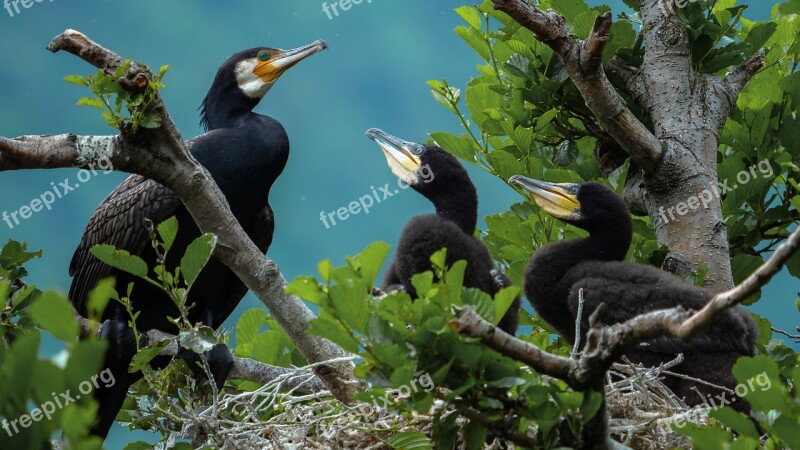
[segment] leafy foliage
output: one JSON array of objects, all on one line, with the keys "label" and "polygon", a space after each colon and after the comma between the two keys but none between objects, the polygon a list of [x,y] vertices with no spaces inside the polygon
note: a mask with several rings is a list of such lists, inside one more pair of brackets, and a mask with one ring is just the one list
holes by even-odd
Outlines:
[{"label": "leafy foliage", "polygon": [[[729,231],[734,280],[738,283],[764,261],[762,257],[774,248],[800,220],[800,201],[798,156],[800,89],[800,1],[792,0],[774,7],[772,21],[756,22],[744,18],[745,5],[736,5],[736,0],[696,1],[678,9],[678,18],[689,34],[694,70],[722,76],[764,48],[767,65],[744,89],[723,131],[718,154],[723,211]],[[601,181],[622,193],[629,163],[620,161],[619,168],[605,177],[597,161],[619,151],[606,138],[555,54],[528,30],[493,8],[490,0],[479,5],[455,10],[466,23],[455,31],[482,59],[477,74],[463,91],[444,80],[428,82],[435,100],[454,114],[465,130],[459,135],[442,132],[430,133],[432,140],[455,155],[504,180],[516,174],[559,182]],[[761,428],[767,431],[768,443],[759,442],[751,422],[729,409],[714,409],[715,426],[690,426],[683,432],[693,437],[696,448],[715,449],[737,437],[738,448],[797,446],[786,431],[796,430],[799,414],[790,398],[796,398],[797,353],[772,339],[768,320],[760,319],[762,331],[760,349],[770,358],[742,359],[737,367],[740,382],[747,382],[752,370],[777,365],[784,369],[769,371],[769,380],[778,391],[760,390],[745,395]],[[518,284],[531,253],[548,242],[580,236],[583,232],[556,222],[523,203],[511,206],[510,211],[485,218],[488,229],[483,239]],[[642,65],[644,52],[638,13],[623,13],[615,20],[603,60],[616,56],[634,66]],[[657,244],[649,217],[634,217],[634,241],[627,259],[644,264],[661,265],[667,250]],[[596,15],[609,10],[604,6],[590,8],[581,0],[563,2],[540,0],[539,9],[552,9],[564,16],[577,37],[586,38]],[[787,264],[790,274],[800,277],[800,253]],[[622,95],[628,106],[639,118],[647,116],[633,100]],[[688,282],[701,282],[705,275],[701,270]],[[735,432],[723,431],[718,425],[729,427]],[[632,8],[638,8],[637,2],[626,2]]]},{"label": "leafy foliage", "polygon": [[[158,74],[149,79],[142,74],[139,78],[132,81],[125,76],[133,63],[128,59],[123,64],[117,67],[114,73],[108,73],[100,68],[95,75],[84,76],[72,75],[65,77],[65,82],[87,88],[96,96],[92,97],[83,97],[78,100],[77,105],[96,108],[102,111],[102,116],[110,126],[124,132],[129,129],[132,133],[136,133],[140,127],[149,128],[159,128],[161,124],[161,118],[150,107],[155,99],[157,91],[165,87],[162,81],[164,76],[168,70],[168,66],[162,66]],[[129,87],[132,83],[137,83],[136,91]],[[123,111],[124,107],[127,115]]]},{"label": "leafy foliage", "polygon": [[[448,324],[455,316],[454,308],[471,306],[486,319],[497,323],[520,288],[512,287],[499,292],[494,300],[483,292],[462,286],[466,262],[460,260],[451,267],[444,267],[445,249],[431,256],[434,270],[416,275],[412,281],[420,297],[412,300],[406,292],[392,292],[380,298],[372,295],[377,269],[382,266],[389,249],[386,243],[374,243],[356,257],[348,257],[346,265],[334,268],[329,260],[319,264],[320,277],[299,277],[289,285],[288,291],[320,307],[320,316],[312,322],[310,331],[328,339],[363,358],[355,372],[367,381],[369,389],[358,395],[364,401],[384,394],[387,387],[407,387],[409,399],[387,406],[398,411],[428,413],[436,400],[462,411],[478,411],[483,420],[473,420],[465,427],[467,448],[480,448],[489,435],[488,424],[501,421],[510,429],[526,429],[535,423],[540,441],[553,445],[566,433],[579,436],[582,425],[598,411],[603,397],[595,392],[573,392],[562,382],[546,378],[532,372],[523,364],[501,355],[473,339],[464,337]],[[451,448],[458,430],[454,418],[438,407],[435,419],[435,448]],[[547,346],[547,335],[535,334],[524,339],[542,346]]]},{"label": "leafy foliage", "polygon": [[[71,305],[61,294],[49,291],[44,293],[22,280],[28,274],[23,265],[42,255],[41,251],[29,252],[26,245],[9,239],[0,252],[0,358],[0,448],[50,449],[50,437],[60,429],[71,448],[86,450],[99,450],[102,446],[101,439],[87,435],[98,409],[90,395],[80,395],[97,379],[105,346],[104,342],[94,339],[78,341],[78,328]],[[41,357],[43,331],[58,339],[64,349],[60,353],[47,357]]]}]

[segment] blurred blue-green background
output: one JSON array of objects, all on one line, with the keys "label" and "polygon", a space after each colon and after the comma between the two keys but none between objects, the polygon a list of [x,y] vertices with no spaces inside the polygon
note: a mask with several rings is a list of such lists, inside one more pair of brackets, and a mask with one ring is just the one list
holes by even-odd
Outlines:
[{"label": "blurred blue-green background", "polygon": [[[432,210],[429,204],[410,189],[327,230],[320,220],[320,211],[331,212],[370,192],[370,187],[396,182],[377,147],[362,135],[367,128],[378,127],[411,140],[424,140],[431,131],[460,131],[458,120],[432,100],[425,82],[446,77],[452,86],[462,86],[476,73],[477,57],[452,31],[460,22],[453,9],[468,2],[460,0],[366,0],[330,19],[319,0],[240,0],[227,2],[204,0],[85,1],[45,0],[12,16],[0,9],[0,135],[10,137],[27,134],[114,134],[94,109],[75,106],[75,101],[87,92],[62,81],[67,74],[88,74],[94,70],[74,56],[50,53],[44,48],[53,36],[70,27],[81,31],[104,46],[154,67],[170,64],[163,96],[177,125],[186,138],[201,134],[197,109],[221,63],[235,51],[256,46],[291,48],[324,38],[331,49],[308,59],[284,75],[255,111],[280,119],[290,135],[292,151],[287,169],[272,190],[271,200],[277,219],[275,240],[268,255],[280,265],[287,278],[315,272],[317,262],[330,257],[341,265],[344,255],[355,254],[376,239],[394,243],[409,217]],[[95,177],[54,204],[52,211],[42,211],[13,229],[0,221],[0,242],[12,239],[28,242],[33,249],[44,249],[45,257],[29,264],[30,280],[43,288],[69,289],[68,264],[92,210],[125,175],[114,173]],[[67,177],[75,178],[77,170],[11,172],[0,174],[0,212],[17,210]],[[784,273],[765,290],[765,298],[753,309],[786,330],[800,324],[793,305],[799,283]],[[503,211],[520,198],[502,182],[472,167],[470,171],[481,195],[481,217]],[[767,20],[772,3],[753,0],[747,18]],[[125,430],[116,428],[107,445],[114,450],[135,437]],[[244,310],[261,304],[250,294],[233,316],[233,321]],[[625,10],[621,0],[610,2],[616,13]]]}]

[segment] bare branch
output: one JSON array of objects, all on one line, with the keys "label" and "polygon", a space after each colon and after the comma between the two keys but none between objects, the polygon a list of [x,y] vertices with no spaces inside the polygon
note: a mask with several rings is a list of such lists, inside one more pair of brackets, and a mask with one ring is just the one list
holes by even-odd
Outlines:
[{"label": "bare branch", "polygon": [[[251,381],[264,385],[282,376],[292,375],[296,370],[271,365],[247,358],[233,356],[234,364],[228,377]],[[285,384],[287,390],[296,389],[299,393],[312,394],[327,392],[327,386],[318,378],[310,375],[304,378],[298,377],[289,378]],[[150,330],[145,333],[150,343],[169,342],[159,355],[177,357],[179,350],[176,336],[156,330]],[[98,327],[86,318],[76,315],[81,337],[95,336],[99,335],[102,326]]]},{"label": "bare branch", "polygon": [[796,227],[787,240],[780,244],[771,257],[767,261],[735,288],[716,295],[698,312],[688,320],[682,324],[676,335],[682,339],[687,340],[708,325],[716,315],[723,311],[739,304],[769,282],[774,275],[779,272],[788,260],[800,247],[800,227]]},{"label": "bare branch", "polygon": [[731,103],[731,107],[735,106],[740,93],[756,73],[764,67],[765,50],[762,49],[752,57],[732,70],[727,76],[725,80],[728,92],[728,97]]},{"label": "bare branch", "polygon": [[[258,250],[231,212],[224,196],[209,174],[188,152],[187,146],[169,115],[161,97],[157,94],[151,106],[152,110],[161,118],[162,126],[154,130],[140,130],[135,136],[125,130],[118,137],[40,136],[0,140],[0,170],[31,168],[78,167],[89,162],[105,158],[111,162],[115,170],[137,173],[154,180],[169,188],[179,196],[203,233],[214,233],[219,239],[215,254],[267,307],[307,360],[312,363],[335,360],[345,355],[342,349],[326,340],[305,332],[314,316],[302,300],[285,292],[286,282],[277,266]],[[124,60],[113,52],[98,45],[77,31],[68,30],[53,39],[48,48],[54,52],[63,50],[80,57],[96,67],[108,71],[114,71]],[[315,373],[328,385],[335,398],[348,403],[355,390],[351,362],[339,362],[335,364],[319,366]],[[130,81],[152,76],[146,66],[131,63],[124,77]],[[137,83],[123,84],[123,88],[136,89]]]},{"label": "bare branch", "polygon": [[[777,333],[795,341],[795,343],[800,343],[800,334],[792,334],[784,330],[773,327],[771,328],[774,333]],[[796,327],[796,331],[800,331],[800,327]]]},{"label": "bare branch", "polygon": [[[600,392],[608,369],[626,353],[641,343],[667,335],[688,341],[723,311],[736,306],[767,283],[800,247],[800,228],[796,228],[786,242],[781,244],[770,259],[738,286],[726,292],[715,295],[702,310],[694,314],[679,307],[649,312],[635,317],[625,322],[607,326],[603,325],[601,319],[605,305],[598,306],[589,318],[590,328],[587,334],[587,342],[581,355],[577,361],[550,354],[534,346],[509,335],[482,318],[471,308],[458,309],[458,319],[451,321],[451,326],[457,331],[479,339],[491,348],[506,356],[527,364],[538,372],[564,380],[575,390],[591,389]],[[584,431],[584,438],[591,436],[590,442],[605,442],[600,448],[615,448],[618,444],[609,438],[602,439],[608,436],[608,419],[604,407],[597,417],[591,419]]]},{"label": "bare branch", "polygon": [[592,32],[585,42],[574,37],[565,19],[560,15],[552,11],[545,12],[523,0],[493,0],[494,8],[507,14],[519,23],[533,32],[539,40],[552,48],[562,61],[570,77],[582,95],[587,105],[606,130],[643,169],[653,171],[661,160],[662,150],[660,142],[621,101],[605,74],[602,64],[602,54],[610,37],[611,13],[601,14],[596,18]]},{"label": "bare branch", "polygon": [[457,308],[457,319],[450,322],[450,326],[457,331],[479,339],[489,347],[509,357],[527,364],[541,374],[549,375],[564,380],[568,380],[572,371],[577,367],[577,362],[573,360],[548,353],[531,344],[515,338],[482,318],[472,308]]},{"label": "bare branch", "polygon": [[647,108],[647,92],[641,70],[638,68],[630,65],[621,58],[615,55],[604,66],[605,71],[610,81],[617,89],[626,93],[635,101],[640,104],[643,108]]},{"label": "bare branch", "polygon": [[800,247],[800,228],[797,228],[786,241],[777,248],[771,258],[738,286],[730,290],[716,295],[698,312],[685,311],[682,307],[652,311],[632,318],[625,322],[603,327],[601,319],[605,306],[601,304],[590,316],[590,328],[582,355],[578,361],[552,355],[538,348],[505,333],[482,318],[473,309],[463,308],[458,311],[458,319],[451,322],[455,330],[480,339],[490,347],[507,356],[527,364],[541,373],[562,379],[577,389],[583,389],[605,376],[605,372],[628,351],[643,342],[666,335],[673,336],[683,340],[689,340],[723,311],[736,306],[763,286],[783,267],[786,262]]}]

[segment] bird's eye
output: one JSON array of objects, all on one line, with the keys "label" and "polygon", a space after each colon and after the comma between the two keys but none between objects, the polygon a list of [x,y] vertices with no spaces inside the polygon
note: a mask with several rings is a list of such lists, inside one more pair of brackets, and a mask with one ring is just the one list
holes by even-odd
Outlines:
[{"label": "bird's eye", "polygon": [[424,153],[425,149],[423,145],[414,145],[411,149],[412,153],[413,153],[416,155],[421,155]]},{"label": "bird's eye", "polygon": [[267,61],[269,58],[268,52],[262,50],[262,51],[258,53],[258,56],[259,60],[263,61]]}]

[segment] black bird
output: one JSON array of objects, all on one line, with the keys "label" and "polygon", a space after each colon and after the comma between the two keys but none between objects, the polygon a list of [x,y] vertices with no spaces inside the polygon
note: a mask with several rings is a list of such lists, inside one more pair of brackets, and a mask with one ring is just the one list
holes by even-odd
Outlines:
[{"label": "black bird", "polygon": [[[713,292],[687,284],[659,268],[623,262],[632,240],[632,220],[624,203],[612,190],[598,183],[570,184],[548,183],[515,175],[509,182],[528,191],[541,209],[553,216],[587,231],[589,237],[548,244],[535,252],[525,272],[525,294],[541,317],[551,325],[570,343],[574,343],[580,289],[583,289],[584,307],[581,319],[581,336],[588,332],[588,319],[600,303],[607,304],[602,319],[605,324],[620,323],[645,312],[678,306],[695,310],[702,308],[713,296]],[[739,356],[754,355],[758,329],[753,317],[743,308],[735,308],[722,314],[704,331],[688,342],[663,337],[644,343],[626,355],[634,362],[653,367],[674,359],[678,353],[684,353],[685,360],[672,371],[732,389],[737,386],[730,370]],[[668,377],[664,383],[691,405],[703,404],[705,395],[722,393],[719,389],[678,377]],[[726,394],[733,407],[744,410],[747,406],[730,394]]]},{"label": "black bird", "polygon": [[[233,214],[262,252],[266,252],[271,243],[274,229],[273,213],[268,201],[270,188],[285,167],[289,152],[289,141],[283,126],[276,119],[251,112],[284,72],[303,59],[328,47],[323,41],[317,41],[307,46],[289,51],[271,48],[254,48],[234,54],[220,68],[202,106],[202,123],[209,131],[188,142],[192,155],[209,171],[229,202]],[[146,218],[157,224],[173,216],[179,220],[179,232],[166,260],[167,267],[176,267],[190,242],[200,235],[200,231],[178,197],[167,188],[152,180],[134,174],[120,184],[98,207],[91,217],[70,265],[70,274],[74,277],[69,296],[76,310],[85,317],[89,292],[102,279],[115,276],[117,292],[125,292],[129,283],[136,282],[130,298],[134,309],[141,312],[135,324],[138,330],[159,330],[170,333],[177,331],[167,317],[179,317],[178,311],[163,291],[102,263],[89,252],[93,245],[108,244],[140,256],[152,267],[156,260],[145,224]],[[92,433],[105,438],[125,398],[130,385],[141,378],[141,373],[128,374],[127,368],[137,348],[132,329],[128,326],[129,316],[119,303],[113,302],[105,309],[101,334],[109,343],[104,365],[114,375],[115,383],[109,388],[101,388],[94,394],[100,405],[99,421]],[[233,311],[247,291],[245,285],[221,262],[212,257],[189,292],[190,319],[217,329]],[[233,360],[226,346],[218,345],[206,354],[216,383],[220,388],[230,370]],[[183,356],[195,373],[199,372],[198,355],[184,351]],[[162,359],[154,362],[157,367],[169,362]]]},{"label": "black bird", "polygon": [[[384,291],[400,286],[414,298],[416,294],[411,282],[412,276],[431,269],[430,255],[447,247],[446,263],[450,265],[460,260],[466,260],[467,264],[464,282],[465,286],[479,289],[493,296],[500,290],[512,284],[510,279],[501,271],[495,267],[490,253],[483,243],[474,236],[478,215],[478,199],[476,190],[466,171],[453,155],[438,147],[419,144],[402,140],[377,129],[371,129],[365,134],[377,143],[384,153],[390,168],[397,177],[432,202],[436,209],[436,213],[413,217],[405,226],[398,243],[395,257],[388,269],[383,282]],[[497,326],[513,335],[517,329],[520,297],[518,296]]]}]

